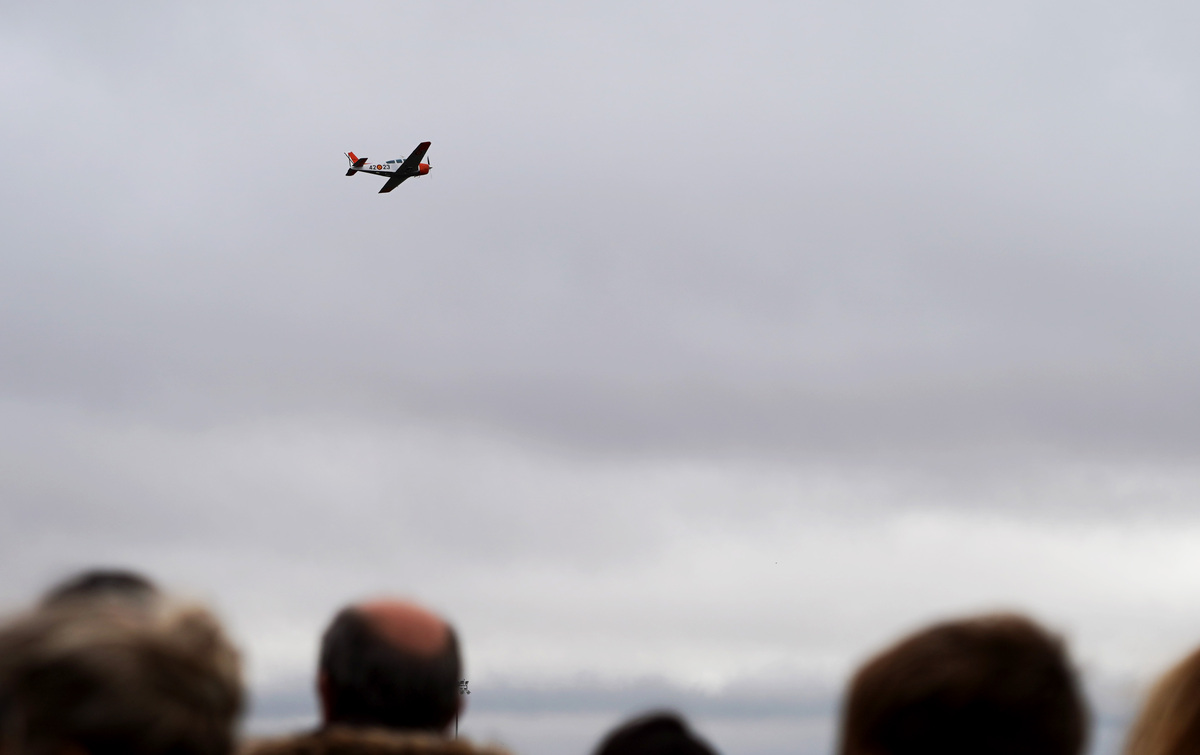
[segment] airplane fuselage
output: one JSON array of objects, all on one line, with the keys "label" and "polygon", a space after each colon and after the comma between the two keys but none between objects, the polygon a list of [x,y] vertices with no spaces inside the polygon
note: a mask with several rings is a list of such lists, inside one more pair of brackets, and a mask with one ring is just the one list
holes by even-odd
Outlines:
[{"label": "airplane fuselage", "polygon": [[[358,172],[364,172],[391,177],[398,172],[403,167],[404,159],[397,159],[395,160],[389,160],[382,163],[367,163],[363,167],[355,169]],[[429,174],[430,167],[428,163],[419,163],[412,171],[406,171],[410,178]]]}]

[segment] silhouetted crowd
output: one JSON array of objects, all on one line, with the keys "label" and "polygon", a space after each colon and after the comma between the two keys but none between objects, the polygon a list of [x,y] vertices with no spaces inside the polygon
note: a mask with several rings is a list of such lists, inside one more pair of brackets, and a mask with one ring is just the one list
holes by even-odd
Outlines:
[{"label": "silhouetted crowd", "polygon": [[[167,594],[141,575],[122,571],[90,571],[52,588],[38,604],[0,625],[0,755],[482,755],[507,755],[501,748],[474,744],[452,735],[462,703],[459,641],[448,622],[418,605],[396,600],[379,600],[350,606],[337,613],[322,637],[316,679],[322,723],[313,730],[270,739],[240,741],[237,732],[244,701],[239,656],[217,620],[205,607]],[[1086,705],[1062,640],[1019,615],[987,615],[936,624],[905,638],[867,661],[852,678],[842,708],[837,750],[842,755],[1082,755],[1088,730]],[[1127,738],[1125,755],[1194,755],[1200,752],[1200,652],[1195,652],[1170,671],[1152,689]],[[676,713],[655,711],[621,725],[597,744],[593,755],[717,755]]]}]

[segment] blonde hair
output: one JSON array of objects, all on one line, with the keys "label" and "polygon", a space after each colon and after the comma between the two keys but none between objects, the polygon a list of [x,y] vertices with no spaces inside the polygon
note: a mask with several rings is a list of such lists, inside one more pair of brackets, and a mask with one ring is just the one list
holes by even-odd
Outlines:
[{"label": "blonde hair", "polygon": [[239,657],[214,616],[201,606],[160,599],[137,605],[98,601],[82,601],[42,608],[9,622],[0,632],[0,750],[19,753],[51,752],[68,743],[95,755],[119,753],[130,755],[227,755],[233,748],[236,722],[243,703]]},{"label": "blonde hair", "polygon": [[1125,750],[1126,755],[1190,755],[1200,751],[1200,649],[1196,649],[1166,673],[1152,688],[1130,733]]}]

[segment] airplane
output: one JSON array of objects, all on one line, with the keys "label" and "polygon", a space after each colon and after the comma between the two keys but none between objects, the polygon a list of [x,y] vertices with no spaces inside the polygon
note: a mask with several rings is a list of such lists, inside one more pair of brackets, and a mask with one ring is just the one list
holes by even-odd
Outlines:
[{"label": "airplane", "polygon": [[430,164],[422,161],[432,142],[425,141],[419,144],[407,158],[390,160],[381,163],[367,164],[367,158],[359,158],[352,152],[345,153],[351,165],[345,176],[351,176],[358,172],[365,172],[389,177],[378,193],[389,193],[408,178],[427,175],[430,170]]}]

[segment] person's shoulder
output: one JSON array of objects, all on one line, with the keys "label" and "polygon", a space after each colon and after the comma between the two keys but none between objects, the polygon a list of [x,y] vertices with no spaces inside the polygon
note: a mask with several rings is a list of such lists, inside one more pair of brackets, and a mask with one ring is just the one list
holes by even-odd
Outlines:
[{"label": "person's shoulder", "polygon": [[494,745],[479,745],[465,739],[451,739],[425,733],[403,732],[374,728],[359,728],[338,726],[301,734],[283,737],[252,740],[244,744],[238,755],[512,755],[509,751]]}]

